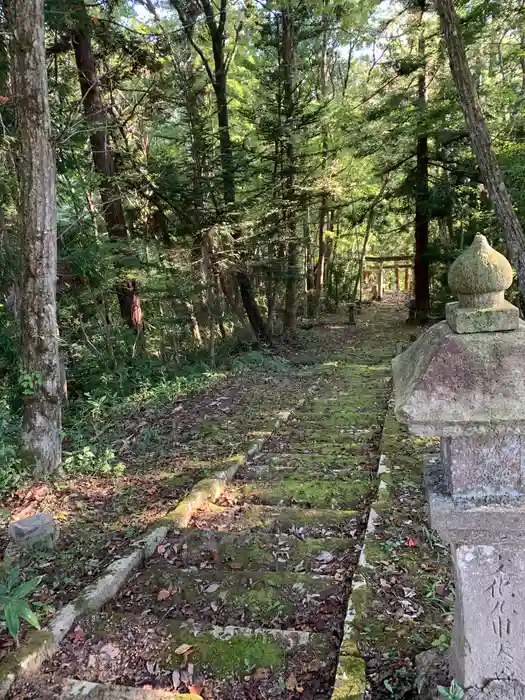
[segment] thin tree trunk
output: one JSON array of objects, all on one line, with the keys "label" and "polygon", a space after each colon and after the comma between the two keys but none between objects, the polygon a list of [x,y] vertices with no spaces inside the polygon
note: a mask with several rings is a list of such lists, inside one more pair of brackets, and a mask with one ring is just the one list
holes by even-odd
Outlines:
[{"label": "thin tree trunk", "polygon": [[[429,239],[428,203],[429,193],[429,171],[428,138],[427,133],[420,133],[417,138],[416,149],[416,181],[415,204],[415,260],[414,264],[415,274],[415,296],[416,314],[418,322],[424,322],[428,317],[430,304],[429,275],[429,265],[427,254]],[[426,76],[425,43],[424,34],[419,37],[418,53],[423,65],[421,72],[418,77],[418,94],[420,129],[425,117],[427,99]],[[422,0],[421,10],[424,10],[425,0]]]},{"label": "thin tree trunk", "polygon": [[362,281],[364,265],[368,243],[372,231],[375,214],[375,208],[382,198],[388,181],[386,178],[382,183],[380,190],[372,202],[368,214],[365,234],[362,247],[359,258],[358,271],[352,292],[351,299],[352,303],[356,303],[358,291],[362,289]]},{"label": "thin tree trunk", "polygon": [[294,204],[295,196],[295,152],[293,140],[294,93],[295,53],[293,17],[289,8],[283,8],[281,12],[282,22],[282,39],[281,43],[283,75],[283,93],[286,141],[285,146],[286,163],[284,170],[284,213],[285,225],[288,237],[287,267],[284,316],[283,321],[283,330],[291,336],[295,335],[297,328],[297,305],[298,279],[299,275],[298,262],[299,247],[296,238],[296,213]]},{"label": "thin tree trunk", "polygon": [[[328,224],[329,213],[328,208],[328,192],[323,189],[319,214],[318,249],[318,265],[316,270],[315,283],[315,301],[314,316],[319,313],[323,293],[325,278],[325,269],[326,251],[327,247],[325,237],[325,231]],[[328,58],[328,17],[325,11],[323,13],[322,22],[323,28],[320,73],[319,77],[321,98],[322,104],[326,100],[327,90]],[[327,126],[323,121],[322,128],[322,163],[321,168],[323,181],[326,175],[329,154],[328,145],[328,137]]]},{"label": "thin tree trunk", "polygon": [[[89,37],[83,28],[78,27],[73,33],[72,39],[86,122],[90,127],[90,141],[94,167],[101,179],[100,194],[102,202],[103,214],[109,236],[115,238],[127,238],[127,230],[121,194],[116,180],[115,163],[108,136],[108,123],[107,114],[103,104],[92,47]],[[121,315],[126,324],[137,333],[142,329],[142,310],[136,280],[131,279],[118,284],[116,289]],[[82,11],[87,20],[87,10],[82,6]]]},{"label": "thin tree trunk", "polygon": [[481,105],[469,66],[459,20],[452,0],[435,0],[449,57],[451,70],[467,125],[473,150],[476,156],[479,169],[503,231],[507,244],[511,260],[517,273],[522,310],[525,298],[525,236],[519,220],[514,210],[510,196],[504,183],[484,117]]},{"label": "thin tree trunk", "polygon": [[12,0],[6,8],[12,35],[13,78],[19,145],[20,210],[22,237],[21,321],[22,341],[22,363],[25,385],[24,410],[21,440],[23,453],[32,466],[35,478],[40,479],[50,476],[59,466],[61,459],[61,431],[60,375],[56,297],[57,259],[55,169],[55,156],[52,146],[44,35],[44,0]]}]

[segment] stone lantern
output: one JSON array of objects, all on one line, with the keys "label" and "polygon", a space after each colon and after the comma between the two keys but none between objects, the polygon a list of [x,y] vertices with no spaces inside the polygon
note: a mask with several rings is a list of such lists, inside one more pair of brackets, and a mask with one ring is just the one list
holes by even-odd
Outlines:
[{"label": "stone lantern", "polygon": [[396,416],[416,436],[440,436],[441,458],[427,461],[425,472],[430,524],[451,547],[456,589],[456,605],[450,661],[451,674],[465,690],[468,700],[525,699],[525,323],[520,321],[518,309],[504,299],[504,292],[510,286],[513,276],[511,266],[503,256],[491,248],[483,235],[477,235],[472,245],[451,266],[448,283],[459,300],[446,306],[446,320],[433,326],[393,362]]}]

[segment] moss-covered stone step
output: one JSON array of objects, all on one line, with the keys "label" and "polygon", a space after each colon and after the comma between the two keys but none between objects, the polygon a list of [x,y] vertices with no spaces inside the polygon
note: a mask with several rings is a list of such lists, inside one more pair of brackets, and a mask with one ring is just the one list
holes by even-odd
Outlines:
[{"label": "moss-covered stone step", "polygon": [[194,648],[191,657],[192,662],[220,681],[234,676],[240,677],[258,668],[270,668],[276,672],[287,665],[288,658],[298,650],[308,650],[312,658],[327,659],[333,657],[335,642],[333,635],[292,630],[277,630],[262,628],[251,628],[235,626],[200,625],[190,621],[178,624],[168,621],[163,624],[172,639],[172,651],[168,647],[163,655],[166,664],[175,664],[177,660],[174,644],[190,643]]},{"label": "moss-covered stone step", "polygon": [[264,479],[269,472],[274,471],[279,475],[279,473],[289,473],[293,472],[316,473],[316,475],[328,475],[342,470],[365,465],[372,461],[375,465],[377,458],[377,452],[370,444],[363,455],[358,454],[330,453],[324,454],[321,450],[317,450],[315,445],[305,445],[305,450],[301,451],[296,443],[295,445],[287,445],[287,447],[296,449],[294,451],[272,452],[262,455],[261,459],[246,467],[239,476],[247,480],[251,478],[255,478],[259,475]]},{"label": "moss-covered stone step", "polygon": [[218,570],[182,571],[163,561],[137,574],[124,588],[116,602],[115,609],[130,612],[135,611],[139,607],[144,608],[163,618],[188,619],[223,625],[255,625],[273,628],[295,628],[313,631],[322,631],[332,629],[334,618],[344,615],[345,586],[330,576],[290,572],[232,571]]},{"label": "moss-covered stone step", "polygon": [[[350,459],[356,455],[356,451],[352,444],[345,445],[344,443],[338,444],[335,441],[331,443],[297,442],[279,439],[272,442],[271,448],[272,452],[277,455],[284,453],[287,454],[291,452],[297,454],[309,454],[319,458],[331,458],[333,461],[345,459]],[[379,436],[379,429],[376,435],[376,441]]]},{"label": "moss-covered stone step", "polygon": [[329,444],[333,446],[335,444],[344,446],[346,451],[350,450],[355,452],[359,452],[364,444],[376,439],[378,434],[377,429],[368,429],[358,428],[351,426],[335,428],[331,427],[324,429],[316,423],[297,422],[284,429],[280,430],[278,435],[274,437],[273,441],[280,441],[287,440],[292,443],[307,443],[318,445]]},{"label": "moss-covered stone step", "polygon": [[[207,529],[224,530],[232,532],[247,532],[252,531],[291,534],[303,537],[354,537],[357,531],[363,524],[363,513],[356,510],[305,509],[297,507],[280,507],[249,504],[244,503],[240,505],[226,506],[210,504],[196,514],[194,522],[198,522],[199,527]],[[227,493],[228,501],[232,502],[232,488]]]},{"label": "moss-covered stone step", "polygon": [[263,627],[222,626],[158,618],[154,615],[117,613],[113,612],[95,614],[82,619],[83,643],[72,652],[71,645],[62,647],[54,663],[62,667],[69,662],[71,653],[75,653],[78,660],[86,664],[81,669],[83,679],[100,683],[104,674],[111,673],[112,678],[126,678],[126,685],[148,685],[154,680],[156,687],[170,689],[173,670],[191,664],[194,677],[204,677],[215,682],[230,679],[240,679],[262,667],[278,675],[299,657],[306,666],[314,660],[323,660],[321,665],[333,663],[338,642],[333,634],[291,630],[268,629]]},{"label": "moss-covered stone step", "polygon": [[168,691],[147,689],[143,688],[134,688],[118,685],[95,683],[84,681],[72,680],[67,683],[66,688],[60,697],[60,700],[77,700],[80,698],[87,700],[203,700],[200,695],[185,693],[181,694]]},{"label": "moss-covered stone step", "polygon": [[269,455],[262,461],[246,470],[243,474],[245,481],[251,479],[281,479],[285,477],[311,479],[348,479],[352,480],[361,473],[375,472],[377,468],[378,454],[369,447],[364,454],[321,454],[313,452],[292,454],[286,453]]},{"label": "moss-covered stone step", "polygon": [[375,479],[372,475],[360,474],[358,470],[348,470],[339,477],[329,478],[316,477],[315,473],[297,474],[280,478],[248,482],[240,488],[240,494],[247,500],[265,505],[283,505],[287,506],[298,505],[309,508],[326,509],[355,509],[373,490]]},{"label": "moss-covered stone step", "polygon": [[304,415],[301,419],[301,425],[305,430],[322,430],[325,428],[363,428],[368,429],[381,423],[384,418],[384,412],[382,411],[351,409],[332,409],[328,408],[323,409],[319,408],[317,409],[313,408],[309,413]]},{"label": "moss-covered stone step", "polygon": [[155,567],[157,562],[165,560],[179,568],[195,567],[196,570],[220,568],[230,570],[312,572],[331,575],[343,571],[355,562],[358,548],[353,539],[339,538],[299,538],[294,536],[263,533],[230,533],[187,529],[178,534],[174,533],[169,535],[165,543],[149,562],[148,567]]}]

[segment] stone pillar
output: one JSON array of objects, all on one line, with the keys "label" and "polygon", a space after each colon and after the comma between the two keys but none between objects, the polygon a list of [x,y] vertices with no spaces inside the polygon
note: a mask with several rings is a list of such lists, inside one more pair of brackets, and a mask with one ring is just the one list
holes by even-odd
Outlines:
[{"label": "stone pillar", "polygon": [[451,547],[456,589],[456,606],[450,662],[452,676],[466,691],[465,700],[525,699],[525,361],[525,324],[520,321],[518,309],[504,299],[504,291],[511,285],[513,273],[507,260],[490,247],[485,237],[478,234],[472,245],[451,265],[448,283],[459,300],[446,306],[446,320],[433,326],[404,353],[394,360],[394,379],[397,417],[413,434],[423,436],[438,435],[441,440],[441,457],[426,464],[426,481],[431,525]]},{"label": "stone pillar", "polygon": [[408,265],[405,269],[404,288],[405,291],[409,291],[409,269]]},{"label": "stone pillar", "polygon": [[395,267],[395,291],[398,292],[400,291],[400,272],[399,267],[397,264]]}]

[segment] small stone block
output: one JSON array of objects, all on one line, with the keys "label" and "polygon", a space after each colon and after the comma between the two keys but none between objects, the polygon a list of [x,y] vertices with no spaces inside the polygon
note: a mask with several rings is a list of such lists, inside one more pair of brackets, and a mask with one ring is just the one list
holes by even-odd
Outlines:
[{"label": "small stone block", "polygon": [[29,547],[37,543],[50,548],[54,546],[58,537],[58,526],[54,521],[52,515],[48,513],[38,513],[32,516],[11,522],[8,527],[8,533],[11,543],[16,546],[24,548]]},{"label": "small stone block", "polygon": [[459,307],[458,302],[452,302],[446,305],[446,319],[450,327],[458,334],[463,334],[506,331],[515,330],[519,327],[519,312],[518,308],[509,302],[505,301],[496,307],[484,308],[463,308]]}]

